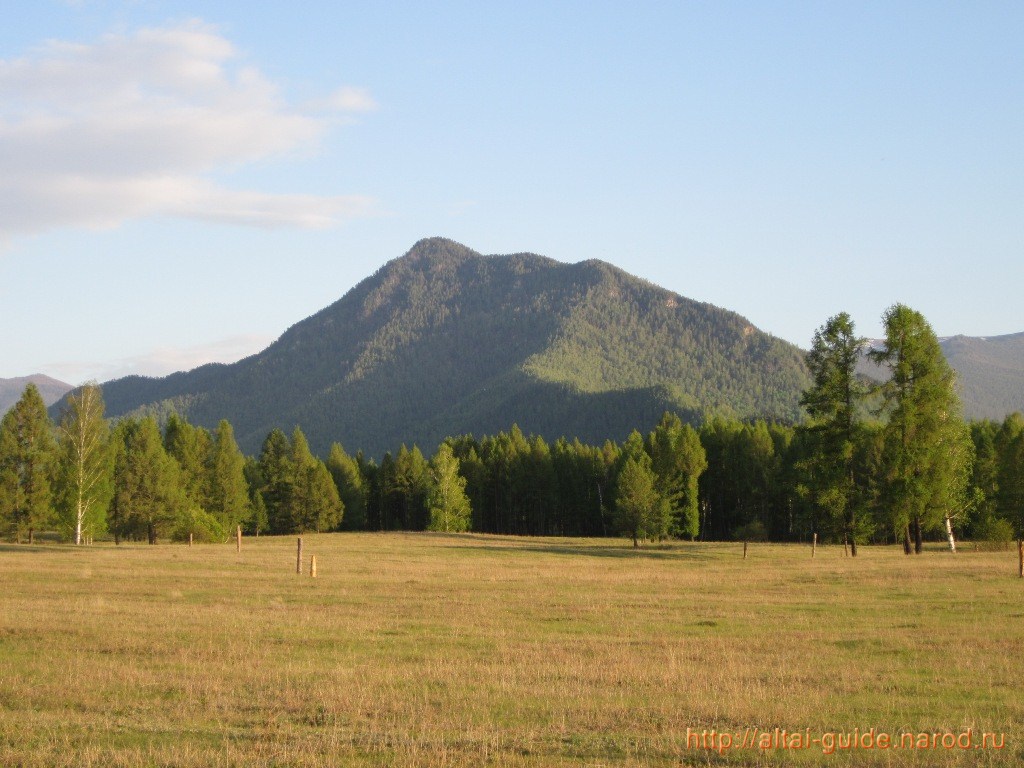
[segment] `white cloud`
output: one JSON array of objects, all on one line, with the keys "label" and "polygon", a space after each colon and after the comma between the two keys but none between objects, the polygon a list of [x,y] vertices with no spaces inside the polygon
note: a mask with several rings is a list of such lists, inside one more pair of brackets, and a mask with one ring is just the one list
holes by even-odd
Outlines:
[{"label": "white cloud", "polygon": [[366,112],[376,106],[370,94],[360,88],[342,87],[312,111],[288,104],[277,87],[254,68],[240,65],[236,48],[212,28],[197,21],[178,26],[140,30],[130,35],[108,35],[92,45],[52,41],[21,59],[0,60],[0,236],[41,231],[60,226],[108,227],[139,216],[170,215],[260,226],[326,226],[373,211],[373,201],[359,196],[282,195],[259,191],[233,190],[213,183],[209,175],[266,158],[313,149],[332,123],[330,114]]},{"label": "white cloud", "polygon": [[272,337],[257,335],[237,335],[207,343],[184,347],[158,347],[146,353],[131,356],[108,362],[99,362],[83,360],[70,360],[45,364],[40,368],[57,379],[76,385],[92,380],[102,382],[130,375],[153,376],[163,376],[180,371],[187,371],[212,362],[229,363],[234,362],[263,350],[273,341]]}]

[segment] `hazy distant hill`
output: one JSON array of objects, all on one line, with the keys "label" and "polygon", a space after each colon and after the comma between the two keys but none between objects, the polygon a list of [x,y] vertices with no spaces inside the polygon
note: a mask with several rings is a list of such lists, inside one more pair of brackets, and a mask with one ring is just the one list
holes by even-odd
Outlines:
[{"label": "hazy distant hill", "polygon": [[125,414],[144,407],[178,410],[195,423],[213,427],[221,417],[230,420],[245,450],[255,452],[271,428],[301,425],[315,451],[324,452],[332,441],[376,455],[414,441],[430,451],[447,434],[496,432],[513,424],[553,439],[563,434],[589,440],[622,439],[634,427],[650,428],[666,407],[696,421],[708,412],[794,419],[807,374],[799,348],[757,330],[738,314],[687,299],[596,260],[568,265],[537,255],[484,256],[447,239],[424,240],[356,286],[334,304],[292,327],[262,353],[230,365],[212,365],[158,379],[130,377],[103,384],[109,415]]},{"label": "hazy distant hill", "polygon": [[940,340],[943,350],[952,367],[957,370],[965,413],[970,418],[988,418],[1001,420],[1009,413],[1016,411],[1024,413],[1024,333],[990,337],[975,337],[955,336]]},{"label": "hazy distant hill", "polygon": [[0,379],[0,415],[6,413],[20,398],[27,384],[31,383],[35,384],[47,406],[59,401],[73,386],[42,374],[36,374],[32,376]]},{"label": "hazy distant hill", "polygon": [[[955,369],[965,417],[969,419],[992,419],[1000,421],[1012,412],[1024,412],[1024,333],[990,337],[967,337],[961,335],[939,339],[940,345],[950,365]],[[866,376],[879,380],[881,368],[864,359],[857,369]],[[878,349],[884,343],[880,340],[871,340],[868,345]]]}]

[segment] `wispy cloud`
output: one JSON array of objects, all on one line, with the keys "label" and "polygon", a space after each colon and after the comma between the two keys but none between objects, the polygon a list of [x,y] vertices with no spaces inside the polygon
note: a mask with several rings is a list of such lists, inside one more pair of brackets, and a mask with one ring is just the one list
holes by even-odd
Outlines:
[{"label": "wispy cloud", "polygon": [[357,195],[317,196],[230,189],[212,181],[210,175],[269,157],[312,151],[336,118],[367,112],[377,106],[368,91],[346,85],[313,108],[289,104],[277,87],[253,67],[244,65],[235,47],[214,28],[195,20],[182,25],[107,36],[92,44],[51,41],[20,59],[0,60],[0,236],[42,231],[61,226],[110,227],[128,219],[151,215],[170,215],[260,226],[324,227],[374,211],[374,200]]},{"label": "wispy cloud", "polygon": [[209,363],[232,363],[263,350],[273,341],[272,337],[257,335],[236,335],[204,344],[181,347],[157,347],[145,353],[131,356],[108,362],[99,362],[84,360],[68,360],[46,364],[40,367],[49,375],[75,385],[92,380],[102,382],[130,375],[161,376],[180,371],[187,371]]}]

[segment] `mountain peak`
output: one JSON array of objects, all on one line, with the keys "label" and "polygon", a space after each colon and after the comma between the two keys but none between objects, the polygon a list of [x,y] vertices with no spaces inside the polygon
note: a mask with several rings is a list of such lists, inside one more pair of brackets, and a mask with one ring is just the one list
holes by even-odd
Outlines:
[{"label": "mountain peak", "polygon": [[448,238],[437,236],[418,240],[407,253],[395,261],[402,262],[424,262],[429,264],[456,263],[475,257],[479,258],[480,254],[464,245]]},{"label": "mountain peak", "polygon": [[448,238],[424,238],[326,308],[293,326],[264,352],[214,371],[186,373],[147,383],[123,380],[103,385],[109,414],[127,414],[141,409],[174,410],[198,425],[213,427],[222,417],[231,421],[242,448],[254,452],[273,427],[301,425],[315,451],[324,453],[334,440],[376,456],[403,443],[429,448],[448,435],[494,433],[518,422],[524,430],[554,439],[562,435],[594,442],[624,438],[632,429],[654,424],[665,409],[696,423],[706,411],[746,417],[796,419],[807,374],[799,349],[755,330],[737,314],[686,299],[596,259],[571,265],[531,253],[486,256]]}]

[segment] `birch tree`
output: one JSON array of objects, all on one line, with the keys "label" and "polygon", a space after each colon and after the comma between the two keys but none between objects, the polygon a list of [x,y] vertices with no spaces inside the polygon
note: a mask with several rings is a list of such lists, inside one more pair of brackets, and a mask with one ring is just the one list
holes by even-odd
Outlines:
[{"label": "birch tree", "polygon": [[112,496],[113,456],[108,425],[104,415],[104,404],[100,388],[93,384],[87,384],[70,397],[58,430],[58,451],[56,492],[56,507],[59,523],[65,534],[78,546],[105,532],[107,509]]}]

